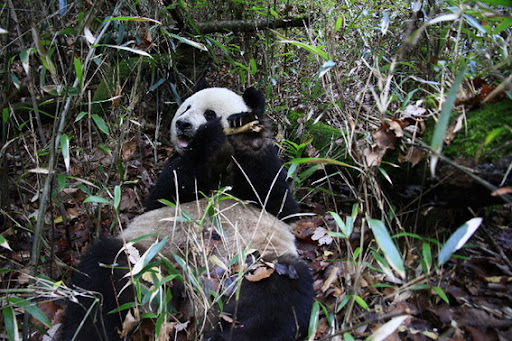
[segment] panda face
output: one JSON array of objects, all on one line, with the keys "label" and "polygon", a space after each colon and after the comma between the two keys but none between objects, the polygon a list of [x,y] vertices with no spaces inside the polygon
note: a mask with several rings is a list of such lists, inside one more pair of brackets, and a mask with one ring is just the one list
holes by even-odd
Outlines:
[{"label": "panda face", "polygon": [[229,126],[227,118],[233,114],[251,111],[249,107],[245,102],[243,97],[228,89],[224,88],[207,88],[196,93],[183,102],[183,103],[178,109],[171,123],[171,140],[178,153],[182,154],[192,141],[199,127],[209,121],[220,118],[222,126],[226,128]]}]

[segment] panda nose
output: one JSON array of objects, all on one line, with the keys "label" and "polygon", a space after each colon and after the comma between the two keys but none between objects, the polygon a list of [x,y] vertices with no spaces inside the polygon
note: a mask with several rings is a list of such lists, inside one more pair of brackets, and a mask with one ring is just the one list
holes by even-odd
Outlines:
[{"label": "panda nose", "polygon": [[182,131],[184,131],[188,129],[192,126],[189,122],[181,120],[179,120],[176,122],[176,126],[177,130]]}]

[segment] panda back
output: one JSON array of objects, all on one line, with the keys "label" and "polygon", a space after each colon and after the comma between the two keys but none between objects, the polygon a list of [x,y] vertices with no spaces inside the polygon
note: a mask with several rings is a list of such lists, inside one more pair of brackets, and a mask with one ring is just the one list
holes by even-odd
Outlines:
[{"label": "panda back", "polygon": [[[121,234],[121,238],[127,242],[142,236],[152,234],[136,243],[137,247],[143,251],[147,250],[156,240],[161,240],[166,236],[170,239],[162,252],[165,257],[170,258],[174,252],[182,256],[191,251],[199,250],[214,251],[223,257],[232,257],[242,251],[255,248],[263,258],[270,261],[284,255],[297,256],[294,236],[289,225],[276,218],[272,215],[253,206],[233,199],[224,200],[217,203],[213,217],[205,216],[205,212],[210,203],[206,198],[197,201],[181,204],[176,208],[167,206],[147,212],[135,218]],[[211,220],[216,221],[214,225]]]}]

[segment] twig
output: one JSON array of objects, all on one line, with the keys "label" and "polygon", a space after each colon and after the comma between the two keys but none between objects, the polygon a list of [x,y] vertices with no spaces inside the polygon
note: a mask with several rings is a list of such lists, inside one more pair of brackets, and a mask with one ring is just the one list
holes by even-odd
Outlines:
[{"label": "twig", "polygon": [[228,30],[238,32],[242,31],[247,32],[270,28],[274,29],[278,28],[295,27],[303,27],[309,20],[308,15],[303,17],[299,17],[288,19],[275,19],[271,20],[267,19],[245,20],[233,20],[217,21],[196,23],[196,26],[202,35],[204,34]]},{"label": "twig", "polygon": [[226,128],[223,130],[225,135],[232,135],[250,132],[259,132],[265,127],[257,120],[250,122],[240,127],[232,128]]}]

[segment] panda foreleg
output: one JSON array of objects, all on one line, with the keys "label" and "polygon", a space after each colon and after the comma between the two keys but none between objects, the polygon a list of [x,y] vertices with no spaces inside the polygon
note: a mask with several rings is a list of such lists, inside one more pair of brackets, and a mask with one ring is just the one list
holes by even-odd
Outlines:
[{"label": "panda foreleg", "polygon": [[175,203],[178,201],[182,203],[194,201],[197,197],[201,198],[200,192],[207,194],[218,187],[221,176],[226,170],[226,168],[231,159],[232,149],[223,133],[223,128],[219,119],[215,119],[199,127],[190,145],[183,154],[173,158],[165,165],[154,186],[144,204],[147,211],[159,208],[164,205],[157,200],[165,199]]},{"label": "panda foreleg", "polygon": [[279,264],[288,268],[290,273],[280,275],[276,270],[269,278],[254,282],[244,279],[241,285],[238,302],[234,297],[224,306],[224,313],[232,315],[235,324],[222,321],[218,331],[206,335],[205,340],[294,340],[303,338],[307,333],[313,298],[313,280],[311,272],[306,264],[295,256],[282,257],[278,260]]},{"label": "panda foreleg", "polygon": [[[122,330],[122,323],[127,311],[111,314],[107,313],[123,304],[134,300],[133,289],[130,287],[126,288],[120,293],[121,289],[125,286],[129,279],[124,277],[128,270],[116,268],[128,266],[125,254],[121,253],[116,257],[123,246],[122,240],[114,238],[98,240],[87,252],[78,266],[72,277],[72,284],[78,287],[101,294],[101,296],[97,295],[93,298],[89,296],[77,296],[78,303],[69,302],[66,311],[63,325],[62,340],[72,340],[75,334],[78,336],[73,340],[120,340],[118,332]],[[115,260],[118,266],[114,269],[99,264],[109,265],[114,263]]]}]

